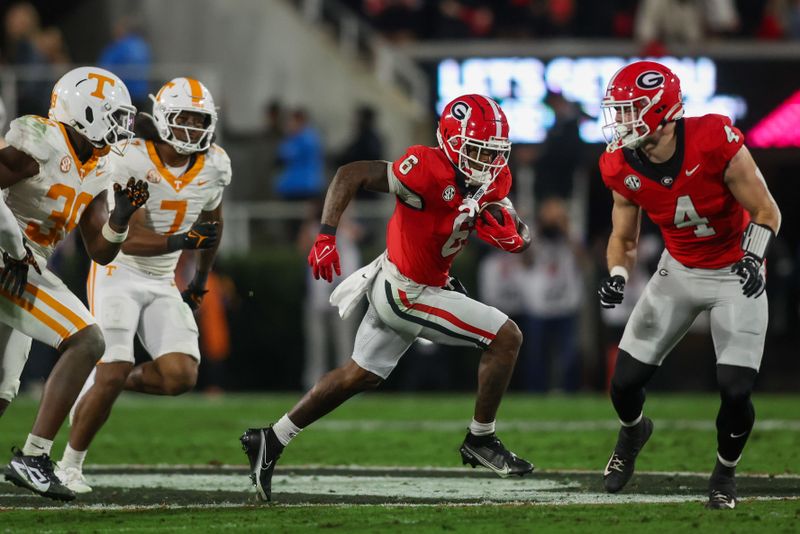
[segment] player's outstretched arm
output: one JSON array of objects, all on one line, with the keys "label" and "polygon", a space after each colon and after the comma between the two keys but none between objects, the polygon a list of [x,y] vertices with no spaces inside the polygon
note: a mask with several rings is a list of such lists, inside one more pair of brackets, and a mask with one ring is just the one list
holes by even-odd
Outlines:
[{"label": "player's outstretched arm", "polygon": [[183,300],[189,305],[192,310],[196,310],[200,305],[204,296],[207,292],[206,285],[209,274],[212,268],[220,241],[222,236],[223,226],[222,203],[220,203],[218,207],[213,210],[207,211],[202,211],[198,219],[198,223],[204,223],[213,224],[217,230],[217,237],[212,246],[203,248],[199,251],[196,269],[193,279],[182,293]]},{"label": "player's outstretched arm", "polygon": [[128,236],[122,246],[122,250],[125,254],[146,257],[157,256],[184,249],[216,249],[221,233],[221,221],[204,219],[203,214],[208,212],[202,212],[200,217],[187,232],[168,235],[158,233],[148,228],[145,223],[145,210],[139,210],[130,218]]},{"label": "player's outstretched arm", "polygon": [[767,188],[764,178],[746,147],[742,146],[729,163],[724,176],[726,185],[737,200],[750,215],[751,219],[743,234],[741,246],[745,254],[730,270],[739,276],[743,294],[747,297],[757,298],[764,292],[766,285],[761,269],[769,247],[781,226],[781,213],[774,199]]},{"label": "player's outstretched arm", "polygon": [[107,192],[103,191],[94,198],[80,218],[79,227],[87,252],[92,260],[102,265],[108,264],[115,258],[128,234],[129,221],[135,212],[144,205],[149,197],[147,182],[131,178],[124,189],[120,184],[114,184],[115,208],[110,214],[108,210]]},{"label": "player's outstretched arm", "polygon": [[600,297],[601,306],[605,308],[612,308],[623,301],[624,288],[630,272],[635,265],[641,218],[641,208],[628,200],[620,194],[613,192],[614,203],[612,210],[612,230],[607,247],[607,263],[609,270],[609,276],[603,279],[598,293]]},{"label": "player's outstretched arm", "polygon": [[386,161],[359,161],[346,164],[338,169],[327,191],[323,208],[320,232],[308,256],[308,263],[316,280],[322,278],[332,283],[334,271],[338,276],[341,272],[338,253],[336,249],[336,229],[343,213],[358,190],[362,188],[377,192],[389,192],[389,184],[388,171],[391,164]]}]

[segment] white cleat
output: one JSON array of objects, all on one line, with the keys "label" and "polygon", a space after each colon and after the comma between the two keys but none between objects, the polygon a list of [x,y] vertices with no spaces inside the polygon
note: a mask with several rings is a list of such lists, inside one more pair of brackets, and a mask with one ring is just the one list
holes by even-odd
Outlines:
[{"label": "white cleat", "polygon": [[61,483],[76,494],[84,494],[92,492],[92,488],[88,484],[81,470],[75,467],[68,467],[64,468],[61,466],[61,462],[58,462],[55,471],[56,476],[60,479]]}]

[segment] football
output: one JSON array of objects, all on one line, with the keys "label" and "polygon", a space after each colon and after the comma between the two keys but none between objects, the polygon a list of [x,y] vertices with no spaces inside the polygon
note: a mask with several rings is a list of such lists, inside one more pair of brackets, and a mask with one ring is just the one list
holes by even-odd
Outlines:
[{"label": "football", "polygon": [[[499,202],[490,202],[481,207],[480,213],[488,223],[487,217],[491,216],[498,224],[503,225],[504,221],[502,209],[504,206]],[[516,214],[514,213],[512,208],[506,207],[506,209],[514,218]]]}]

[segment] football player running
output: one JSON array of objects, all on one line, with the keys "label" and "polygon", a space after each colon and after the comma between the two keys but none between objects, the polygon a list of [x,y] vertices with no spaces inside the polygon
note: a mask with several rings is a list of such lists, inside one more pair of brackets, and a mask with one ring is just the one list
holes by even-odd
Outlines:
[{"label": "football player running", "polygon": [[[159,395],[179,395],[192,389],[196,382],[200,357],[197,326],[192,313],[200,305],[222,232],[222,195],[231,178],[230,160],[224,150],[213,143],[217,114],[212,95],[204,85],[195,79],[182,77],[167,82],[153,99],[153,115],[140,114],[137,119],[136,136],[124,156],[115,156],[113,163],[128,175],[145,176],[150,183],[150,197],[144,208],[132,218],[128,237],[116,259],[104,267],[92,264],[87,285],[88,301],[106,340],[106,350],[95,371],[89,378],[76,404],[68,444],[55,472],[64,484],[78,494],[92,491],[81,471],[90,443],[110,415],[113,404],[123,389]],[[182,294],[174,282],[174,272],[183,249],[200,250],[195,276]],[[134,368],[134,338],[137,334],[153,360]]]},{"label": "football player running", "polygon": [[[270,501],[272,473],[285,446],[302,430],[359,392],[376,388],[386,379],[415,339],[423,338],[440,344],[483,348],[478,373],[478,388],[474,416],[460,450],[463,463],[485,466],[500,476],[523,475],[531,472],[534,465],[510,452],[495,435],[495,416],[513,370],[523,335],[515,323],[498,310],[468,297],[459,283],[449,276],[450,266],[474,229],[480,239],[509,252],[519,253],[530,245],[529,230],[516,216],[507,197],[513,180],[507,164],[511,146],[506,117],[497,103],[482,95],[464,95],[446,105],[438,125],[439,147],[413,146],[396,162],[358,161],[339,168],[326,194],[320,232],[307,260],[315,277],[329,281],[340,272],[335,233],[341,215],[359,188],[396,195],[396,208],[388,224],[387,251],[369,265],[354,273],[339,286],[330,299],[345,317],[365,293],[369,298],[369,308],[358,329],[351,361],[327,374],[285,415],[271,427],[248,429],[240,438],[252,469],[251,478],[261,499]],[[490,203],[494,203],[494,215],[479,212]]]},{"label": "football player running", "polygon": [[646,384],[702,311],[709,311],[716,356],[717,378],[721,401],[717,419],[717,459],[709,483],[708,509],[735,508],[737,500],[734,472],[755,421],[751,395],[761,362],[767,322],[764,257],[780,226],[781,214],[746,146],[742,134],[727,117],[713,114],[684,118],[679,80],[672,71],[657,62],[640,61],[620,69],[609,82],[602,105],[607,118],[608,146],[599,163],[604,182],[613,193],[612,230],[607,249],[609,276],[602,281],[599,291],[601,306],[609,308],[622,302],[627,277],[634,264],[642,210],[659,226],[666,246],[657,269],[635,307],[623,333],[611,386],[611,399],[621,423],[617,444],[605,469],[604,482],[607,492],[619,492],[633,476],[635,458],[653,433],[653,422],[643,414]]},{"label": "football player running", "polygon": [[[82,386],[104,351],[104,338],[91,313],[46,265],[56,245],[78,225],[89,257],[103,266],[114,259],[127,235],[129,219],[148,198],[147,183],[126,177],[109,192],[109,180],[116,171],[106,155],[111,151],[122,152],[132,134],[134,112],[127,88],[115,74],[96,67],[80,67],[65,74],[54,86],[48,118],[30,115],[13,120],[6,138],[8,146],[0,151],[0,183],[6,198],[0,198],[0,247],[3,251],[3,267],[0,276],[0,344],[2,348],[2,379],[0,383],[0,414],[15,397],[32,338],[56,348],[61,354],[47,381],[35,422],[22,450],[16,449],[4,472],[7,480],[41,495],[60,500],[72,500],[76,496],[55,477],[50,454],[52,442]],[[109,213],[108,196],[113,197],[114,209]]]}]

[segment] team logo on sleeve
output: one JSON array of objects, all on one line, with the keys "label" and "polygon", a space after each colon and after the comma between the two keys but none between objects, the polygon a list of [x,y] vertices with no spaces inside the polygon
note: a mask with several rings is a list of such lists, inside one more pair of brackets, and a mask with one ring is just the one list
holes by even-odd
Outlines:
[{"label": "team logo on sleeve", "polygon": [[455,196],[456,191],[454,186],[450,185],[448,185],[443,191],[442,196],[443,200],[447,202],[451,201]]},{"label": "team logo on sleeve", "polygon": [[638,191],[641,187],[641,182],[638,176],[631,174],[624,179],[624,183],[627,188],[632,191]]},{"label": "team logo on sleeve", "polygon": [[160,182],[161,178],[157,171],[154,169],[150,169],[146,174],[145,178],[149,182],[155,184]]},{"label": "team logo on sleeve", "polygon": [[665,78],[663,74],[657,71],[646,71],[639,75],[636,80],[636,85],[641,88],[646,90],[650,90],[660,86],[665,83]]},{"label": "team logo on sleeve", "polygon": [[66,173],[69,172],[72,166],[72,161],[70,157],[69,156],[65,156],[61,159],[60,164],[60,169],[62,173]]}]

